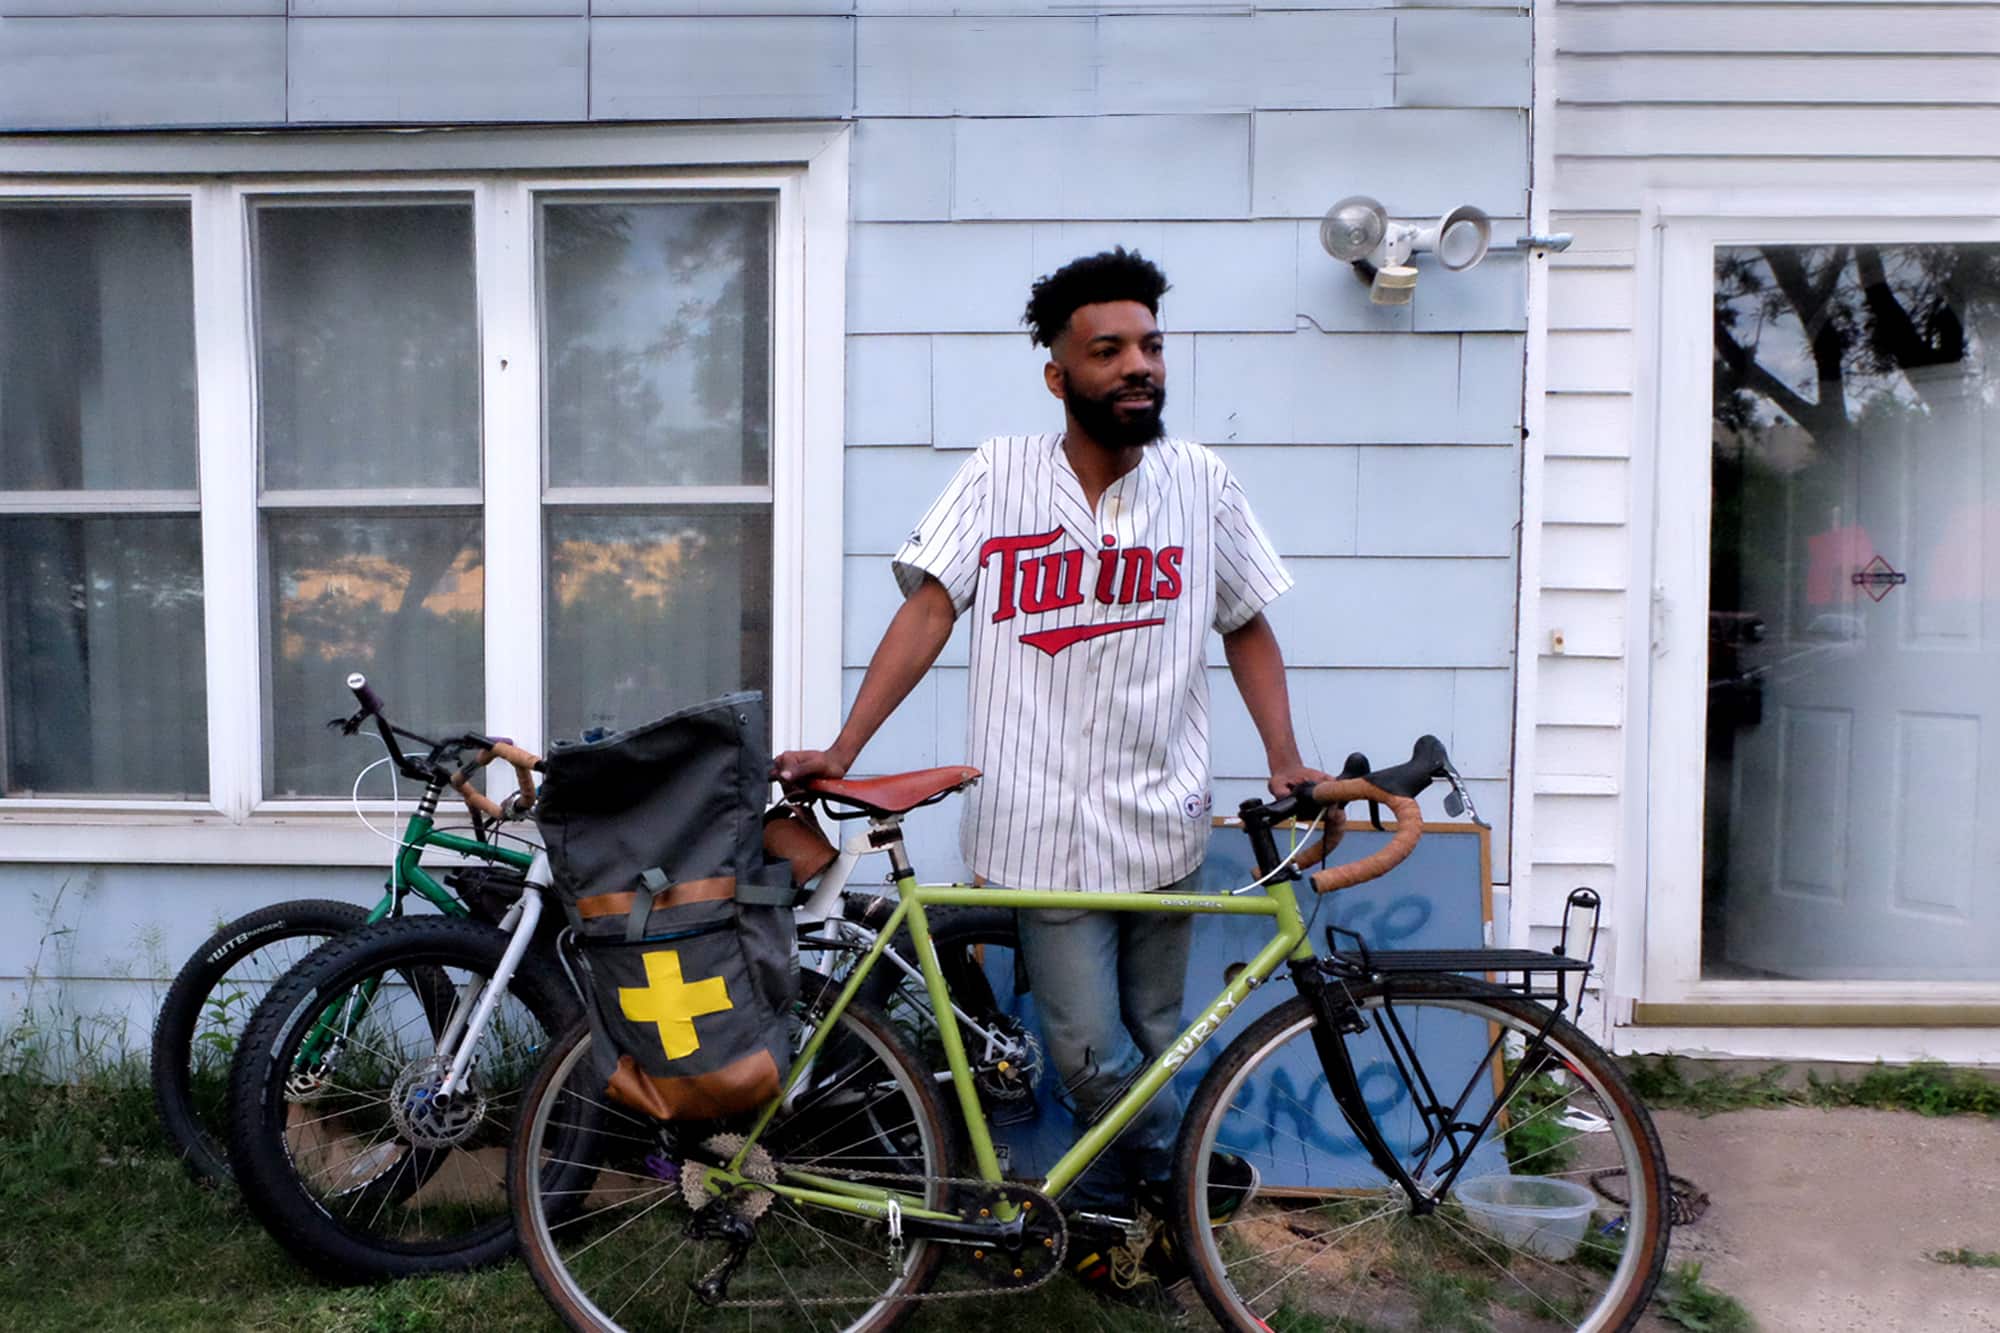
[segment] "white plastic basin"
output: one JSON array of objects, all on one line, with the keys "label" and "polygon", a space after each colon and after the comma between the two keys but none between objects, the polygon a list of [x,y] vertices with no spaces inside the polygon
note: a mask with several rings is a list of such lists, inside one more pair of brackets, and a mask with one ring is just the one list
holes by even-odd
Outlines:
[{"label": "white plastic basin", "polygon": [[1452,1192],[1474,1225],[1503,1243],[1555,1261],[1566,1261],[1574,1256],[1588,1230],[1591,1217],[1598,1204],[1598,1197],[1590,1188],[1566,1179],[1527,1175],[1492,1175],[1459,1181]]}]

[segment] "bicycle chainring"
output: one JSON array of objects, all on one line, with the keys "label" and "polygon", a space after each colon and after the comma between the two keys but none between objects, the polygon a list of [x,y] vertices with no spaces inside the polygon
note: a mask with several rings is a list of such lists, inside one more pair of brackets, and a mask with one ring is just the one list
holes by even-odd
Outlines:
[{"label": "bicycle chainring", "polygon": [[1002,1203],[1021,1210],[1025,1222],[1017,1246],[974,1246],[962,1251],[980,1276],[999,1289],[1036,1287],[1047,1281],[1061,1265],[1067,1248],[1067,1228],[1060,1209],[1049,1197],[1023,1184],[980,1185],[960,1213],[967,1222],[987,1220]]}]

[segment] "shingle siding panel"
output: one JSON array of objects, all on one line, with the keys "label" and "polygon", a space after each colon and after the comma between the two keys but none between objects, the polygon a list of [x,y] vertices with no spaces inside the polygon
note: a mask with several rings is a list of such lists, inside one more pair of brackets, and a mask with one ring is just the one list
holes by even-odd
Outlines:
[{"label": "shingle siding panel", "polygon": [[683,119],[836,118],[851,114],[853,101],[853,38],[849,19],[838,17],[723,17],[605,18],[592,21],[589,76],[592,119]]},{"label": "shingle siding panel", "polygon": [[1514,548],[1514,528],[1520,511],[1516,450],[1504,447],[1442,446],[1370,446],[1359,450],[1356,551],[1363,556],[1510,556]]},{"label": "shingle siding panel", "polygon": [[[1207,335],[1197,339],[1198,432],[1211,443],[1514,443],[1518,438],[1521,339],[1506,335],[1420,336],[1390,339],[1363,334],[1300,333],[1279,335]],[[1353,299],[1367,299],[1358,286]]]},{"label": "shingle siding panel", "polygon": [[855,106],[862,116],[1042,116],[1087,115],[1097,110],[1095,21],[1087,18],[914,18],[870,17],[857,20],[855,68]]},{"label": "shingle siding panel", "polygon": [[954,145],[954,129],[948,120],[868,118],[858,122],[853,136],[850,165],[852,219],[856,221],[942,221],[950,218]]},{"label": "shingle siding panel", "polygon": [[855,224],[850,230],[848,322],[849,333],[992,332],[1017,328],[1028,289],[1035,276],[1032,229],[1015,223],[987,226],[912,224]]},{"label": "shingle siding panel", "polygon": [[149,126],[270,125],[285,121],[286,20],[266,17],[166,17],[0,18],[0,127],[92,129]]},{"label": "shingle siding panel", "polygon": [[846,419],[848,444],[855,446],[930,444],[932,437],[930,406],[930,336],[918,335],[850,336],[846,341]]},{"label": "shingle siding panel", "polygon": [[[584,17],[590,12],[589,0],[290,0],[290,15],[296,18],[342,18],[365,17],[392,18],[434,17]],[[286,7],[280,2],[279,9],[283,13]]]},{"label": "shingle siding panel", "polygon": [[489,121],[577,121],[585,116],[588,23],[580,19],[464,18],[298,19],[288,22],[287,104],[294,123]]},{"label": "shingle siding panel", "polygon": [[1395,105],[1403,107],[1487,107],[1526,108],[1530,102],[1532,87],[1530,67],[1532,24],[1528,14],[1435,10],[1399,13],[1395,17]]},{"label": "shingle siding panel", "polygon": [[1305,12],[1248,12],[1234,15],[1152,15],[1106,16],[1098,21],[1099,111],[1115,114],[1295,108],[1366,108],[1392,105],[1395,87],[1394,20],[1385,13]]},{"label": "shingle siding panel", "polygon": [[1257,216],[1318,219],[1340,197],[1357,192],[1374,196],[1396,217],[1431,218],[1460,203],[1473,203],[1494,216],[1525,216],[1527,177],[1526,114],[1515,110],[1394,109],[1365,111],[1277,111],[1256,113],[1253,207]]},{"label": "shingle siding panel", "polygon": [[286,0],[0,0],[0,18],[23,17],[75,17],[98,16],[127,17],[188,17],[283,16],[286,12]]},{"label": "shingle siding panel", "polygon": [[1248,215],[1250,123],[1243,115],[974,120],[957,121],[953,215],[969,219],[1235,219]]}]

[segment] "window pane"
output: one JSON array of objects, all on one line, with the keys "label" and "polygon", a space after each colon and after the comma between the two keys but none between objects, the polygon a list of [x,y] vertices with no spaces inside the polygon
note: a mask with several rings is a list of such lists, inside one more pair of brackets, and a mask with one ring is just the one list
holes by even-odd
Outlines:
[{"label": "window pane", "polygon": [[196,485],[195,382],[190,225],[186,206],[0,207],[0,405],[0,489],[193,489]]},{"label": "window pane", "polygon": [[195,796],[207,793],[206,711],[199,519],[179,516],[0,517],[0,679],[4,679],[5,795],[15,797],[53,794]]},{"label": "window pane", "polygon": [[627,727],[732,690],[770,688],[770,516],[763,512],[607,514],[558,511],[549,514],[547,625],[548,735],[573,738],[589,727]]},{"label": "window pane", "polygon": [[484,729],[482,624],[483,566],[480,517],[469,512],[382,515],[282,512],[266,514],[270,619],[266,792],[273,796],[347,796],[359,769],[383,754],[373,735],[348,739],[324,728],[326,720],[353,708],[344,680],[351,671],[363,671],[397,723],[425,735]]},{"label": "window pane", "polygon": [[256,285],[260,423],[265,489],[472,486],[479,480],[479,380],[471,209],[463,203],[260,207],[256,210]]},{"label": "window pane", "polygon": [[2000,979],[2000,902],[1990,890],[2000,849],[2000,474],[2000,244],[1729,245],[1714,252],[1709,653],[1702,963],[1705,978],[1989,982]]},{"label": "window pane", "polygon": [[545,205],[541,216],[549,485],[763,485],[768,480],[771,205],[758,202],[636,202]]}]

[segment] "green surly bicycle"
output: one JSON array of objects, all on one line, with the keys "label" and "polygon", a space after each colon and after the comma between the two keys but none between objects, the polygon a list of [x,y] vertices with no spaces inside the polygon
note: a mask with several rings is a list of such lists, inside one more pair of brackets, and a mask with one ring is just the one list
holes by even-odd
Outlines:
[{"label": "green surly bicycle", "polygon": [[[1163,895],[919,885],[902,842],[901,817],[976,780],[971,769],[814,784],[807,795],[867,815],[871,837],[891,858],[900,902],[881,939],[907,925],[937,1019],[959,1117],[948,1115],[936,1080],[861,991],[883,948],[878,941],[837,994],[800,1015],[798,1058],[782,1095],[740,1122],[663,1126],[607,1100],[590,1077],[587,1029],[559,1040],[528,1089],[509,1159],[510,1190],[523,1253],[539,1286],[570,1328],[595,1330],[718,1328],[890,1329],[925,1303],[1032,1289],[1061,1271],[1070,1236],[1061,1196],[1189,1059],[1282,969],[1295,992],[1246,1026],[1199,1082],[1176,1145],[1165,1241],[1215,1320],[1230,1330],[1631,1329],[1661,1274],[1670,1228],[1667,1172],[1656,1131],[1613,1060],[1564,1016],[1581,998],[1588,957],[1517,950],[1373,952],[1331,927],[1318,955],[1295,885],[1339,838],[1344,804],[1365,799],[1395,812],[1395,838],[1374,855],[1312,875],[1322,894],[1375,878],[1403,860],[1422,834],[1415,797],[1437,779],[1451,783],[1450,810],[1470,803],[1441,744],[1425,736],[1407,765],[1328,781],[1240,811],[1263,875],[1229,895]],[[927,912],[960,904],[1267,917],[1272,938],[1038,1182],[1004,1179],[931,939]],[[1331,1144],[1345,1183],[1308,1191],[1267,1187]],[[1280,856],[1274,831],[1296,819],[1319,837]]]}]

